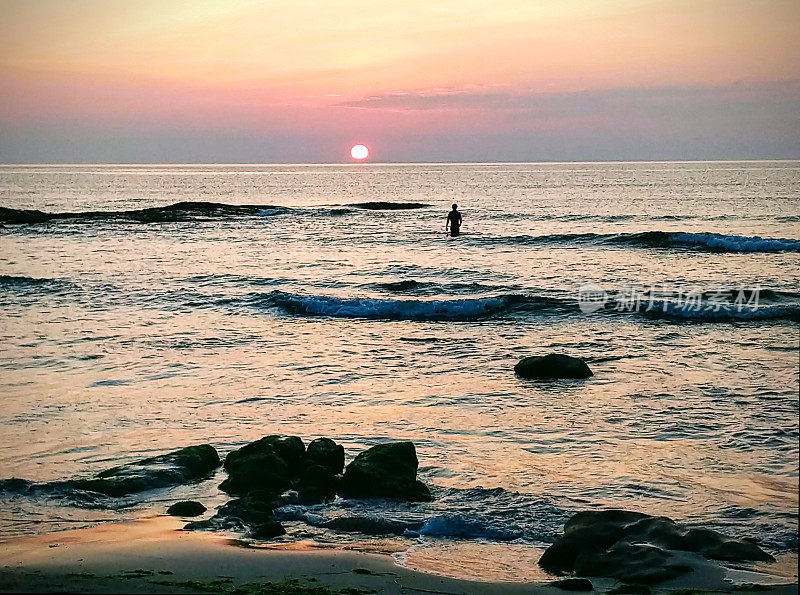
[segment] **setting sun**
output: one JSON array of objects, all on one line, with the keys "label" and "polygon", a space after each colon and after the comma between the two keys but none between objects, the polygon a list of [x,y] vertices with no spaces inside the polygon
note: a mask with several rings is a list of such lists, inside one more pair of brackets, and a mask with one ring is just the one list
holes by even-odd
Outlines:
[{"label": "setting sun", "polygon": [[351,157],[356,160],[363,160],[367,158],[369,154],[369,150],[365,145],[361,144],[357,144],[352,147],[350,151]]}]

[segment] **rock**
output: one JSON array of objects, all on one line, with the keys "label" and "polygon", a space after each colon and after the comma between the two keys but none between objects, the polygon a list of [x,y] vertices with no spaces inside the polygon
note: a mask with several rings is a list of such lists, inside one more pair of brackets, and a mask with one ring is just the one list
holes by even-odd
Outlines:
[{"label": "rock", "polygon": [[229,520],[234,519],[240,520],[243,525],[254,526],[273,520],[273,510],[272,503],[270,499],[271,494],[264,492],[256,492],[240,498],[231,500],[218,509],[217,513],[212,517],[212,521],[223,521],[224,524],[229,526],[233,524]]},{"label": "rock", "polygon": [[342,473],[344,466],[344,448],[328,438],[319,438],[310,442],[306,450],[304,465],[307,467],[314,465],[321,465],[329,468],[337,475]]},{"label": "rock", "polygon": [[330,467],[319,465],[311,465],[303,470],[297,484],[298,501],[302,504],[315,504],[320,503],[334,499],[336,494],[337,478],[334,472]]},{"label": "rock", "polygon": [[592,372],[588,366],[583,360],[560,354],[549,354],[545,356],[536,356],[523,358],[515,365],[514,370],[518,376],[529,379],[537,378],[542,379],[581,379],[593,376]]},{"label": "rock", "polygon": [[648,595],[651,593],[651,589],[647,585],[622,583],[606,591],[610,595]]},{"label": "rock", "polygon": [[551,582],[550,586],[563,590],[572,591],[594,591],[594,586],[589,580],[581,578],[569,578]]},{"label": "rock", "polygon": [[548,548],[540,558],[539,565],[548,572],[559,573],[572,571],[576,557],[583,549],[605,550],[619,540],[624,534],[623,526],[648,517],[640,513],[618,510],[596,511],[577,513],[565,523],[564,535]]},{"label": "rock", "polygon": [[[247,445],[228,454],[225,460],[225,467],[228,472],[229,476],[220,486],[222,490],[230,494],[244,494],[255,491],[263,491],[278,495],[290,486],[290,467],[284,458],[277,453],[274,446],[280,442],[271,436]],[[282,449],[286,453],[286,442],[280,444]]]},{"label": "rock", "polygon": [[123,496],[151,489],[183,484],[202,478],[219,466],[220,460],[216,450],[211,446],[207,444],[183,448],[173,452],[149,458],[133,463],[112,468],[99,473],[94,479],[76,480],[72,483],[77,488],[116,497]]},{"label": "rock", "polygon": [[393,498],[410,501],[428,501],[432,500],[428,487],[416,479],[418,460],[413,442],[394,442],[377,445],[361,453],[346,467],[344,475],[339,483],[338,493],[347,498],[365,498],[380,497]]},{"label": "rock", "polygon": [[578,512],[565,523],[564,535],[548,548],[538,562],[543,569],[553,573],[575,572],[582,575],[613,577],[629,583],[657,583],[680,575],[690,570],[688,566],[678,563],[671,551],[683,551],[694,552],[711,559],[731,561],[772,561],[771,556],[749,540],[734,540],[708,529],[690,528],[679,524],[666,517],[654,517],[642,513],[620,510]]},{"label": "rock", "polygon": [[593,376],[592,372],[582,359],[556,353],[552,353],[544,356],[524,357],[514,367],[514,372],[523,378],[586,378]]},{"label": "rock", "polygon": [[283,535],[286,533],[285,529],[280,522],[272,520],[255,526],[249,531],[248,536],[254,539],[262,540],[266,540]]},{"label": "rock", "polygon": [[194,501],[180,501],[170,506],[167,510],[167,514],[174,516],[194,517],[204,513],[207,510],[205,506],[198,502]]},{"label": "rock", "polygon": [[691,567],[677,562],[674,556],[659,547],[648,544],[618,542],[606,551],[583,550],[575,560],[574,570],[577,574],[587,576],[602,576],[615,578],[628,583],[652,584],[671,579],[691,571]]},{"label": "rock", "polygon": [[292,436],[269,435],[232,452],[228,454],[225,460],[225,468],[230,471],[231,465],[235,467],[236,463],[251,457],[256,453],[270,451],[275,453],[284,461],[291,476],[297,475],[300,471],[305,452],[305,448],[301,438]]},{"label": "rock", "polygon": [[402,522],[375,516],[345,516],[332,519],[326,522],[323,526],[329,529],[351,533],[359,533],[367,535],[403,535],[409,527],[409,524]]}]

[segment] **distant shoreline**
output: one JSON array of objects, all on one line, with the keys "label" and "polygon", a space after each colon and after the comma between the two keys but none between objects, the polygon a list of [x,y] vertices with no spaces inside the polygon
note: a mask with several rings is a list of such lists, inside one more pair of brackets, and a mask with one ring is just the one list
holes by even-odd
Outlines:
[{"label": "distant shoreline", "polygon": [[378,166],[463,165],[566,165],[619,164],[716,163],[800,163],[800,157],[784,157],[780,158],[704,159],[677,159],[589,160],[567,161],[560,160],[546,161],[420,161],[416,162],[374,161],[356,163],[348,161],[334,162],[301,162],[293,163],[271,162],[119,162],[115,163],[85,162],[72,163],[64,162],[34,162],[0,163],[0,168],[25,167],[128,167],[208,167],[212,166],[229,167],[317,167],[326,167],[349,166],[357,167]]}]

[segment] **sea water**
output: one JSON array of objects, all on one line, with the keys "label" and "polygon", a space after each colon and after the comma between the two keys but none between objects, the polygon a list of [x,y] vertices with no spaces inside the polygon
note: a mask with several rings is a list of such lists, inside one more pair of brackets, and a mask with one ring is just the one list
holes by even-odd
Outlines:
[{"label": "sea water", "polygon": [[[196,498],[212,509],[227,499],[217,488],[224,473],[199,484],[114,499],[70,489],[60,481],[188,445],[211,442],[222,454],[269,433],[332,438],[345,445],[348,461],[363,448],[388,440],[412,440],[418,449],[421,479],[432,488],[435,502],[347,501],[278,510],[292,540],[359,544],[412,554],[433,546],[433,566],[459,575],[457,560],[487,560],[483,547],[494,548],[497,564],[487,577],[526,578],[526,571],[507,569],[554,540],[570,513],[600,507],[624,507],[757,539],[772,553],[797,552],[798,520],[798,356],[800,297],[800,162],[697,163],[658,163],[290,166],[284,165],[0,166],[0,387],[0,531],[4,537],[77,527],[161,511],[177,499]],[[596,375],[585,381],[531,381],[514,377],[513,366],[521,357],[553,352],[585,358]],[[460,238],[444,234],[445,216],[455,202],[465,217]],[[339,515],[360,518],[365,531],[342,534],[325,526]],[[370,537],[387,523],[409,527],[404,536]]]}]

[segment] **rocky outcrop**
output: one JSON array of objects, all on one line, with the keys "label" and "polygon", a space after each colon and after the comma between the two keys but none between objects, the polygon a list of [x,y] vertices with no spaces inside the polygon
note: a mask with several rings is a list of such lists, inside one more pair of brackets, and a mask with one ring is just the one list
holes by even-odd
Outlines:
[{"label": "rocky outcrop", "polygon": [[207,444],[183,448],[166,454],[153,457],[129,464],[116,467],[103,471],[93,478],[73,481],[74,486],[80,489],[117,497],[124,496],[150,489],[159,488],[183,484],[201,479],[219,466],[220,460],[216,450],[211,446]]},{"label": "rocky outcrop", "polygon": [[578,512],[565,523],[564,535],[546,550],[538,564],[548,572],[559,573],[574,572],[578,575],[612,577],[628,583],[653,584],[679,576],[693,569],[678,558],[674,552],[691,552],[712,560],[737,561],[772,561],[772,557],[751,541],[731,539],[712,530],[687,527],[676,523],[667,517],[656,517],[636,512],[620,510]]},{"label": "rocky outcrop", "polygon": [[382,497],[413,501],[428,501],[432,500],[429,488],[415,478],[419,464],[413,442],[395,442],[377,445],[359,454],[347,467],[339,484],[338,493],[345,498],[363,498]]},{"label": "rocky outcrop", "polygon": [[593,376],[593,373],[585,362],[580,359],[561,354],[549,354],[544,356],[536,356],[523,358],[515,365],[514,370],[519,377],[530,379],[583,379]]}]

